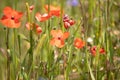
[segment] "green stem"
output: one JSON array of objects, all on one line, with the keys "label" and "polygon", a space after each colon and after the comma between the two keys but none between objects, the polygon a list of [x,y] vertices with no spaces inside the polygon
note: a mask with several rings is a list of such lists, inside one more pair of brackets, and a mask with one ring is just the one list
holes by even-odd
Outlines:
[{"label": "green stem", "polygon": [[[13,68],[14,72],[13,70],[14,74],[14,79],[16,79],[17,69],[16,71],[17,67],[17,64],[16,66],[17,59],[16,61],[17,57],[16,52],[15,51],[17,46],[16,45],[16,29],[14,27],[13,32],[14,37],[14,41],[13,44],[14,42],[13,49],[13,54],[10,56],[14,59],[12,60],[13,64]],[[18,0],[14,0],[14,5],[13,6],[16,11],[17,7]]]},{"label": "green stem", "polygon": [[[47,29],[47,32],[49,36],[48,35],[48,39],[49,41],[50,33],[50,26],[51,28],[50,23],[51,25],[50,21],[51,19],[48,20],[48,25],[46,29]],[[51,0],[48,0],[48,15],[50,11],[50,6]]]},{"label": "green stem", "polygon": [[10,80],[10,61],[9,48],[9,29],[7,27],[6,36],[6,42],[7,54],[7,80]]},{"label": "green stem", "polygon": [[21,44],[20,35],[18,35],[18,40],[19,52],[19,57],[21,57]]},{"label": "green stem", "polygon": [[[98,34],[99,38],[101,38],[101,9],[100,8],[101,7],[101,1],[99,0],[98,2],[99,2],[99,29],[98,29],[99,31],[98,31],[99,35]],[[100,39],[99,40],[100,40]],[[100,42],[100,41],[99,41]]]},{"label": "green stem", "polygon": [[32,72],[33,67],[32,69],[33,59],[33,40],[32,27],[35,25],[31,25],[32,24],[31,20],[31,16],[30,12],[29,5],[30,4],[26,3],[27,13],[27,18],[29,23],[30,23],[30,31],[29,35],[30,39],[30,44],[29,57],[29,65],[28,72],[29,70],[28,74],[29,72],[29,77],[33,75],[30,75]]},{"label": "green stem", "polygon": [[[49,72],[47,71],[51,71],[50,70],[52,66],[51,62],[52,64],[52,55],[53,57],[50,47],[49,43],[47,46],[48,47],[48,51],[47,58],[48,68],[46,68],[47,72],[46,72],[48,77],[50,78],[48,79],[51,79],[53,75],[52,76],[52,72],[47,73]],[[47,38],[48,42],[50,42],[50,31],[51,27],[50,29],[51,25],[50,19],[51,20],[50,18],[48,21],[48,24],[46,28],[48,37]],[[51,0],[48,0],[48,15],[50,11],[50,8]]]},{"label": "green stem", "polygon": [[14,41],[13,44],[13,54],[11,54],[12,59],[13,58],[12,62],[13,64],[13,68],[14,72],[13,70],[15,77],[14,75],[14,79],[16,79],[16,75],[15,74],[17,73],[16,68],[17,70],[16,62],[16,58],[17,58],[15,50],[16,46],[16,40],[15,42],[16,38],[16,29],[13,29],[14,40],[12,41]]},{"label": "green stem", "polygon": [[30,54],[32,62],[33,60],[33,56],[32,58],[33,54],[33,39],[32,30],[30,30]]},{"label": "green stem", "polygon": [[108,64],[109,60],[110,53],[109,50],[109,43],[108,32],[107,28],[108,30],[110,19],[110,9],[109,11],[110,4],[110,0],[107,0],[106,7],[106,52],[107,50],[106,54],[107,52],[106,63],[107,61],[106,68],[107,76],[108,80],[110,76],[109,77],[110,73],[110,69],[109,71],[108,66],[109,62]]},{"label": "green stem", "polygon": [[63,20],[63,10],[64,4],[64,0],[62,0],[61,2],[61,6],[60,19],[60,26],[62,27],[62,31],[64,31]]},{"label": "green stem", "polygon": [[19,0],[14,0],[14,9],[18,8],[17,7],[17,1]]}]

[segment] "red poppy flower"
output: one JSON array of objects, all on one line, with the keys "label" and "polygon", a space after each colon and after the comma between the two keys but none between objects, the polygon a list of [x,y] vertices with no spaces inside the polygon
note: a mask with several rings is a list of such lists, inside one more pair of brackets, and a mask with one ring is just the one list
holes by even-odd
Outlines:
[{"label": "red poppy flower", "polygon": [[63,17],[63,22],[68,22],[70,20],[68,15],[66,13]]},{"label": "red poppy flower", "polygon": [[71,26],[75,24],[75,21],[71,19],[67,22],[69,22]]},{"label": "red poppy flower", "polygon": [[40,13],[36,13],[36,16],[35,16],[37,20],[38,21],[42,22],[48,20],[51,16],[49,14],[45,14],[41,15]]},{"label": "red poppy flower", "polygon": [[26,25],[25,25],[28,30],[30,30],[30,23],[28,22],[27,21]]},{"label": "red poppy flower", "polygon": [[71,20],[68,15],[64,15],[63,20],[65,29],[66,28],[67,29],[71,26],[75,24],[75,22],[72,18]]},{"label": "red poppy flower", "polygon": [[105,54],[105,52],[104,48],[100,48],[99,52],[102,54]]},{"label": "red poppy flower", "polygon": [[64,22],[64,27],[67,29],[71,26],[69,22]]},{"label": "red poppy flower", "polygon": [[34,5],[31,5],[30,8],[30,12],[32,12],[34,8]]},{"label": "red poppy flower", "polygon": [[55,16],[59,17],[61,12],[60,7],[57,7],[50,5],[50,10],[48,9],[48,5],[45,5],[45,8],[48,13],[49,10],[49,15],[54,16]]},{"label": "red poppy flower", "polygon": [[96,54],[97,47],[95,46],[93,46],[90,50],[93,56],[97,55]]},{"label": "red poppy flower", "polygon": [[80,48],[79,49],[84,47],[85,46],[85,42],[81,39],[80,38],[76,38],[74,41],[74,45],[76,48]]},{"label": "red poppy flower", "polygon": [[39,34],[42,32],[42,28],[40,27],[36,24],[36,33]]},{"label": "red poppy flower", "polygon": [[[33,24],[31,26],[34,26],[32,28],[39,35],[42,32],[42,28],[38,25],[37,24]],[[26,23],[26,27],[27,29],[30,30],[30,23]],[[34,27],[35,26],[35,27]]]},{"label": "red poppy flower", "polygon": [[9,7],[5,7],[3,11],[4,14],[0,21],[2,24],[9,28],[18,28],[20,25],[21,24],[19,20],[23,15],[23,13],[22,12],[18,12]]},{"label": "red poppy flower", "polygon": [[51,45],[55,45],[57,47],[62,48],[64,45],[64,40],[68,38],[69,34],[69,32],[65,32],[64,34],[61,30],[52,30],[51,33],[52,37],[53,37],[50,42]]},{"label": "red poppy flower", "polygon": [[[95,46],[93,46],[90,50],[91,54],[94,56],[96,56],[97,47]],[[104,48],[100,48],[99,51],[100,54],[105,54],[105,52]]]}]

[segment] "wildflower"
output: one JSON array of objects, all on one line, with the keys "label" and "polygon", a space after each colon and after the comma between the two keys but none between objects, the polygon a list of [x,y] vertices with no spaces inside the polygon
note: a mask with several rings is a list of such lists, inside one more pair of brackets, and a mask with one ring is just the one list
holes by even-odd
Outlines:
[{"label": "wildflower", "polygon": [[95,46],[93,46],[90,50],[92,55],[95,56],[96,54],[97,47]]},{"label": "wildflower", "polygon": [[104,48],[100,48],[99,52],[102,54],[105,54],[105,52]]},{"label": "wildflower", "polygon": [[[91,54],[94,56],[96,56],[97,47],[95,46],[93,46],[90,50]],[[100,54],[105,54],[105,52],[104,48],[100,48],[99,51]]]},{"label": "wildflower", "polygon": [[28,30],[30,30],[30,23],[28,22],[27,21],[26,25],[25,25]]},{"label": "wildflower", "polygon": [[75,21],[73,19],[69,19],[69,16],[68,15],[64,15],[63,20],[65,29],[66,28],[67,29],[71,26],[75,24]]},{"label": "wildflower", "polygon": [[40,13],[36,13],[35,19],[36,17],[37,21],[43,22],[47,20],[51,17],[49,14],[45,14],[41,15]]},{"label": "wildflower", "polygon": [[31,5],[30,8],[30,12],[32,12],[34,8],[34,5]]},{"label": "wildflower", "polygon": [[66,22],[64,22],[64,26],[67,30],[70,26],[70,23]]},{"label": "wildflower", "polygon": [[61,12],[60,7],[57,7],[50,5],[50,11],[47,4],[46,6],[45,4],[45,8],[48,13],[49,11],[49,15],[54,16],[55,16],[59,17]]},{"label": "wildflower", "polygon": [[63,22],[68,22],[69,21],[69,17],[66,13],[63,17]]},{"label": "wildflower", "polygon": [[90,37],[88,37],[87,40],[87,42],[92,43],[93,41],[94,40]]},{"label": "wildflower", "polygon": [[40,27],[36,24],[36,33],[39,34],[42,32],[42,28]]},{"label": "wildflower", "polygon": [[10,7],[5,7],[3,11],[4,15],[2,17],[0,21],[3,25],[9,28],[18,28],[20,26],[21,22],[19,21],[20,19],[23,15],[23,13],[22,12],[18,12],[14,10]]},{"label": "wildflower", "polygon": [[64,33],[60,30],[52,30],[51,33],[52,37],[53,37],[50,42],[51,45],[55,45],[56,47],[61,48],[64,46],[64,40],[68,38],[69,34],[69,32],[64,32]]},{"label": "wildflower", "polygon": [[79,49],[84,47],[85,46],[85,42],[81,39],[80,38],[76,38],[74,41],[74,46]]},{"label": "wildflower", "polygon": [[[29,31],[31,29],[35,31],[37,35],[38,33],[38,35],[42,32],[42,28],[37,24],[34,24],[26,23],[26,27]],[[31,27],[33,28],[30,28]]]},{"label": "wildflower", "polygon": [[67,0],[67,5],[76,6],[79,4],[78,0]]}]

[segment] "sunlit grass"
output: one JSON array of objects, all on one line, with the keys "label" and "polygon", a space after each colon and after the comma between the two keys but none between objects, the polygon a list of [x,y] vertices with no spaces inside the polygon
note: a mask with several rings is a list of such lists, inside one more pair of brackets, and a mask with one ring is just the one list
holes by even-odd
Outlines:
[{"label": "sunlit grass", "polygon": [[[8,27],[0,23],[0,73],[0,80],[119,80],[120,72],[119,67],[120,69],[120,63],[119,65],[120,59],[120,4],[119,0],[13,0],[14,1],[6,0],[2,0],[0,3],[1,4],[0,11],[0,18],[2,18],[4,13],[3,14],[3,9],[7,6],[9,6],[16,11],[23,12],[23,16],[20,20],[21,24],[19,28],[6,28]],[[47,14],[51,17],[42,22],[35,18],[37,12],[41,13],[41,17],[43,14]],[[26,29],[26,23],[29,22],[30,30]],[[39,34],[39,31],[36,26],[37,25],[43,30]],[[29,8],[32,4],[34,7],[32,13]],[[45,5],[48,5],[48,12],[45,8]],[[51,6],[49,5],[55,6],[52,11]],[[63,14],[68,15],[67,18]],[[59,12],[58,6],[61,10]],[[73,3],[72,1],[77,1]],[[73,21],[74,22],[70,22],[70,20]]]}]

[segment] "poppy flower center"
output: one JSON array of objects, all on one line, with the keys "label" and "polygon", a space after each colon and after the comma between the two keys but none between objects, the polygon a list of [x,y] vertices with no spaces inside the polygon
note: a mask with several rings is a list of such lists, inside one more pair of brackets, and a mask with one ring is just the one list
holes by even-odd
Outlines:
[{"label": "poppy flower center", "polygon": [[62,39],[60,38],[62,37],[58,37],[58,40]]},{"label": "poppy flower center", "polygon": [[14,16],[12,16],[11,19],[14,20]]},{"label": "poppy flower center", "polygon": [[93,48],[94,51],[97,49]]}]

